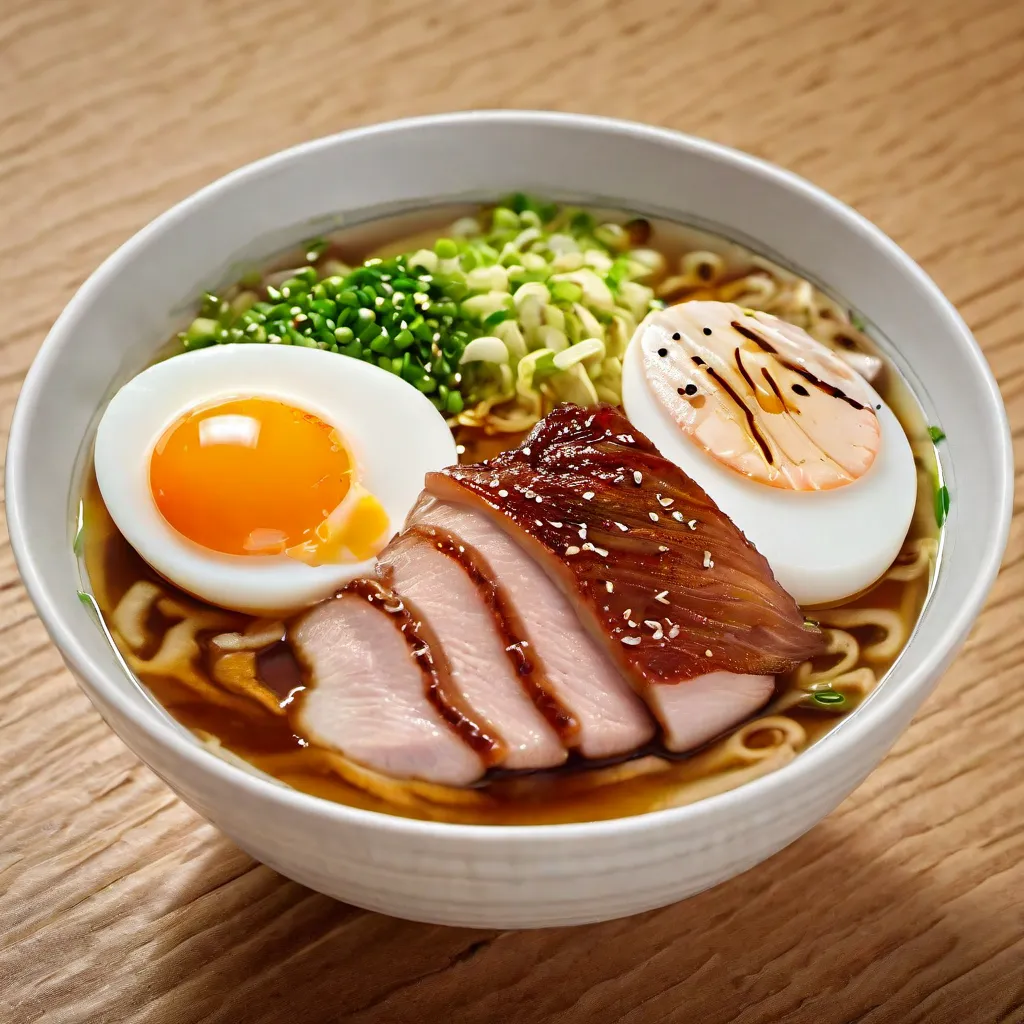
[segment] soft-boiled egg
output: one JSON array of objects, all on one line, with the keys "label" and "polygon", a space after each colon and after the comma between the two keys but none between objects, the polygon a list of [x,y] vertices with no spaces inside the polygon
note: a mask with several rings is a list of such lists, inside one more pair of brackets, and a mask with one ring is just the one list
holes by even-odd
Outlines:
[{"label": "soft-boiled egg", "polygon": [[252,344],[208,348],[156,363],[129,381],[113,396],[98,425],[94,461],[100,492],[114,522],[131,545],[161,575],[189,593],[217,605],[254,614],[282,614],[317,602],[358,576],[374,573],[374,557],[401,526],[421,491],[425,474],[457,462],[455,442],[443,418],[424,395],[400,378],[366,362],[317,349]]},{"label": "soft-boiled egg", "polygon": [[872,387],[845,362],[799,328],[764,313],[744,310],[731,303],[694,301],[653,312],[638,327],[623,359],[623,402],[628,418],[671,460],[696,480],[766,558],[780,584],[803,606],[839,601],[868,588],[892,564],[908,532],[916,501],[917,479],[913,454],[902,426]]}]

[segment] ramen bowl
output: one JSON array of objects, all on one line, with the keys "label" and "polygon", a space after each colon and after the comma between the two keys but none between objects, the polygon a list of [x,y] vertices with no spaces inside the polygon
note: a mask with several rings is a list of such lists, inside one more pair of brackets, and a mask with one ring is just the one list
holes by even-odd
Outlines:
[{"label": "ramen bowl", "polygon": [[[231,173],[160,216],[119,249],[89,278],[55,323],[27,377],[13,420],[7,463],[8,517],[13,550],[30,596],[64,659],[99,712],[126,744],[184,800],[252,856],[305,885],[365,908],[415,920],[466,926],[513,928],[578,924],[623,916],[676,902],[749,869],[807,832],[842,801],[883,758],[962,645],[997,573],[1008,531],[1012,494],[1012,447],[998,389],[971,333],[931,280],[894,243],[852,210],[792,174],[722,146],[644,125],[571,115],[523,112],[482,112],[422,118],[359,129],[299,146]],[[82,477],[83,446],[115,384],[147,362],[207,286],[229,279],[232,269],[349,219],[520,191],[669,217],[719,233],[803,275],[863,314],[873,334],[910,384],[930,423],[941,423],[947,437],[939,456],[952,499],[932,591],[909,644],[879,688],[831,732],[776,772],[694,803],[641,815],[588,823],[518,826],[460,825],[408,819],[349,807],[307,795],[214,755],[164,711],[127,672],[89,608],[82,604],[71,513]]]}]

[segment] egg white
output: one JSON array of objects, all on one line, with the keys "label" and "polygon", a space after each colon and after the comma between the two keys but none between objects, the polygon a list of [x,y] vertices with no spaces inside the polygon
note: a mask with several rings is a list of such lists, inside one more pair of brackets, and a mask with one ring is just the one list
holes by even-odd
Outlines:
[{"label": "egg white", "polygon": [[373,574],[375,560],[312,567],[285,554],[243,556],[218,553],[190,541],[168,524],[157,507],[150,486],[150,458],[155,445],[167,428],[195,408],[235,398],[260,397],[278,400],[315,415],[338,430],[354,464],[353,477],[378,499],[388,515],[391,534],[398,531],[422,490],[425,474],[457,463],[456,445],[447,424],[427,398],[401,378],[363,361],[316,349],[252,344],[215,347],[180,355],[150,367],[125,384],[110,401],[97,428],[94,461],[98,485],[114,523],[136,551],[161,575],[189,593],[223,607],[254,614],[286,614],[326,598],[351,579]]},{"label": "egg white", "polygon": [[790,491],[758,483],[725,466],[699,448],[683,432],[651,390],[644,373],[640,326],[632,339],[623,360],[622,395],[627,418],[669,459],[698,483],[767,560],[779,584],[803,607],[844,600],[868,587],[884,573],[900,551],[912,519],[917,495],[917,475],[911,446],[896,416],[865,381],[876,407],[881,431],[881,447],[872,465],[862,477],[842,487],[824,491]]}]

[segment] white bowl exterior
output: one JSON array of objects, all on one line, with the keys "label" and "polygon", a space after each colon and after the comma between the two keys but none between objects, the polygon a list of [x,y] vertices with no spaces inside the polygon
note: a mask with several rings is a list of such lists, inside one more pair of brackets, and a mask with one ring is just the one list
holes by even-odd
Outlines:
[{"label": "white bowl exterior", "polygon": [[[391,914],[442,923],[499,927],[562,925],[611,918],[674,902],[749,868],[807,831],[853,789],[885,754],[961,644],[997,571],[1009,525],[1013,477],[1009,433],[997,388],[969,332],[929,279],[896,246],[846,207],[791,175],[732,151],[658,129],[573,115],[492,112],[427,118],[364,129],[311,143],[231,174],[157,219],[107,261],[82,288],[50,333],[26,381],[15,415],[8,455],[7,496],[12,547],[30,594],[66,661],[108,723],[185,800],[254,856],[294,879],[349,902]],[[954,494],[939,579],[916,634],[891,676],[863,707],[789,766],[738,789],[685,807],[627,819],[579,825],[495,828],[416,822],[330,804],[248,774],[204,751],[129,679],[77,595],[77,569],[70,548],[69,485],[97,409],[127,366],[137,369],[197,296],[241,259],[268,254],[252,239],[300,240],[303,225],[326,221],[334,212],[522,189],[563,194],[574,193],[711,223],[825,282],[867,316],[898,347],[897,362],[913,367],[919,397],[949,435],[943,464]]]}]

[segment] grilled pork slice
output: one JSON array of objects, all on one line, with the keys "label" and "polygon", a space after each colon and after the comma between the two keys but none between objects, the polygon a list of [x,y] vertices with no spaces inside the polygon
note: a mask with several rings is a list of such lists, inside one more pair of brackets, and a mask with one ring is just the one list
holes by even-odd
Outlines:
[{"label": "grilled pork slice", "polygon": [[310,741],[339,750],[353,760],[391,777],[415,779],[454,786],[466,786],[480,778],[486,769],[483,761],[445,718],[436,701],[432,701],[432,666],[416,636],[402,630],[408,624],[399,601],[379,590],[376,600],[368,600],[375,590],[346,591],[336,598],[316,605],[291,632],[292,648],[311,674],[312,686],[302,697],[297,724]]},{"label": "grilled pork slice", "polygon": [[725,672],[713,672],[682,683],[672,684],[651,684],[646,691],[648,701],[663,726],[663,739],[667,749],[678,752],[687,751],[706,743],[753,715],[768,701],[774,690],[773,676],[740,674]]},{"label": "grilled pork slice", "polygon": [[445,655],[452,684],[472,717],[488,735],[497,737],[500,750],[492,752],[491,763],[510,769],[543,769],[561,764],[568,755],[555,729],[543,712],[545,694],[531,692],[529,679],[519,675],[517,650],[502,634],[500,618],[488,600],[487,586],[470,575],[471,569],[458,548],[410,530],[396,537],[379,556],[378,571],[386,584],[407,600],[430,630]]},{"label": "grilled pork slice", "polygon": [[570,716],[576,728],[562,738],[587,758],[605,758],[628,752],[645,744],[654,734],[654,722],[623,677],[582,625],[571,604],[532,557],[489,517],[462,506],[425,496],[412,512],[406,525],[454,538],[469,551],[516,612],[521,652],[537,682]]},{"label": "grilled pork slice", "polygon": [[[426,476],[427,492],[485,513],[530,552],[575,608],[588,629],[659,718],[668,737],[705,734],[721,717],[689,722],[690,707],[703,716],[708,706],[650,690],[653,685],[685,687],[708,674],[729,673],[738,692],[751,686],[739,677],[763,677],[786,671],[825,650],[822,632],[806,623],[796,603],[776,582],[766,561],[697,484],[666,459],[616,410],[607,406],[592,411],[569,405],[558,407],[536,426],[520,447],[481,464],[454,467]],[[736,722],[761,704],[751,699],[736,702]]]},{"label": "grilled pork slice", "polygon": [[776,582],[767,562],[697,484],[667,459],[614,408],[585,409],[563,404],[540,421],[521,446],[484,463],[454,467],[426,476],[427,492],[483,511],[527,548],[572,601],[591,630],[641,694],[649,682],[679,683],[717,670],[759,675],[780,673],[825,650],[823,633],[806,623],[797,604]]}]

